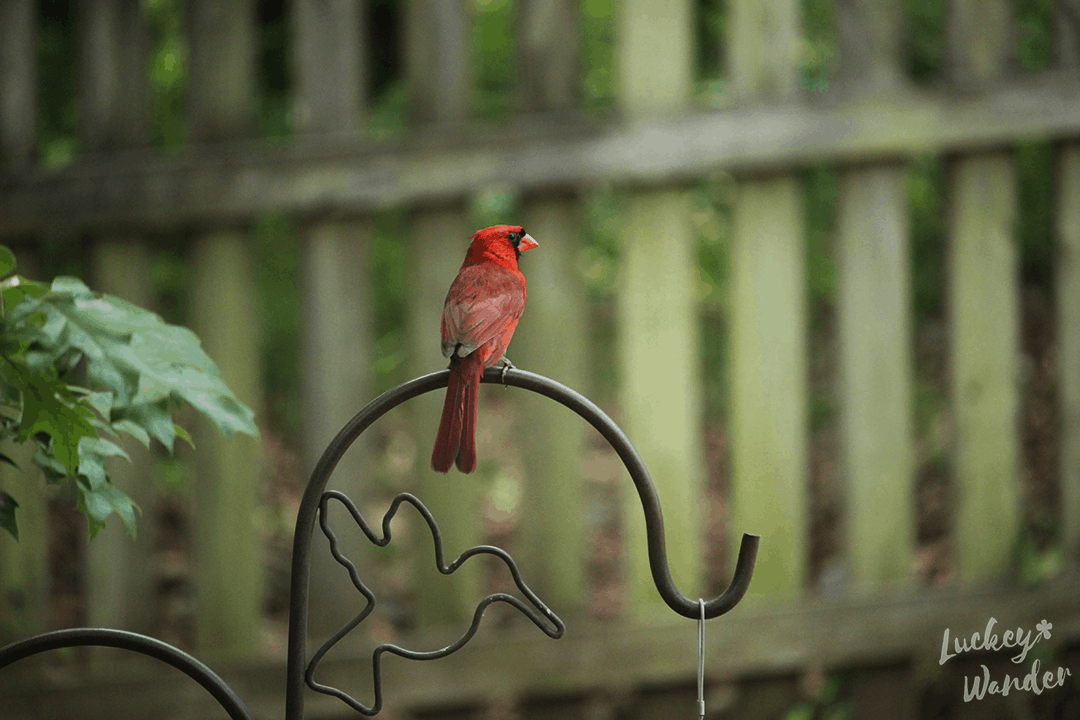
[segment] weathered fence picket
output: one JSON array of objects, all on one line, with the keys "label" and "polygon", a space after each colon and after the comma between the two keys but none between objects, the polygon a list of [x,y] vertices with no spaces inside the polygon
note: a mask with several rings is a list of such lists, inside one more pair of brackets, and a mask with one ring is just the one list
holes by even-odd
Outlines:
[{"label": "weathered fence picket", "polygon": [[[522,416],[528,422],[515,437],[525,446],[525,471],[521,507],[529,509],[521,517],[521,561],[532,567],[530,583],[538,593],[572,613],[586,607],[585,561],[583,459],[586,427],[563,408],[531,394],[521,401]],[[520,197],[520,223],[541,245],[541,251],[527,255],[528,307],[509,353],[521,367],[547,367],[551,377],[588,395],[588,319],[584,316],[585,294],[576,266],[582,245],[579,189],[574,187],[533,191]],[[514,32],[516,52],[515,96],[521,113],[571,116],[578,111],[580,100],[579,4],[574,0],[526,0],[517,4]],[[545,478],[545,482],[531,482],[532,478]]]},{"label": "weathered fence picket", "polygon": [[[736,528],[753,528],[772,541],[760,551],[751,595],[793,599],[805,586],[808,574],[807,517],[807,403],[806,312],[803,195],[799,177],[792,172],[740,178],[733,210],[731,265],[731,383],[732,511],[728,537],[738,537]],[[798,3],[794,0],[742,1],[733,3],[728,32],[728,68],[734,95],[748,101],[775,102],[793,97],[798,87],[797,49],[801,40]]]},{"label": "weathered fence picket", "polygon": [[[145,70],[148,59],[148,32],[137,2],[125,0],[98,3],[94,12],[84,12],[78,31],[78,68],[79,142],[82,153],[99,154],[148,147],[150,139],[148,84]],[[144,523],[139,543],[132,543],[119,523],[110,523],[86,550],[86,622],[94,626],[118,628],[147,633],[152,631],[155,583],[153,523]],[[95,287],[144,307],[154,307],[149,243],[131,231],[106,230],[92,239],[91,270]],[[130,440],[122,445],[132,459],[132,463],[109,461],[110,469],[140,507],[152,511],[154,492],[148,451]]]},{"label": "weathered fence picket", "polygon": [[[1019,324],[1018,269],[1016,243],[1017,199],[1014,164],[1010,153],[1004,151],[956,157],[949,177],[951,258],[948,281],[952,330],[952,389],[957,434],[956,487],[959,502],[956,518],[956,545],[958,570],[969,581],[1008,574],[1020,528],[1018,408],[1019,404]],[[985,2],[956,0],[949,5],[952,16],[946,37],[952,80],[959,89],[991,82],[1005,74],[1012,54],[1010,4],[1004,0]]]},{"label": "weathered fence picket", "polygon": [[[909,584],[912,580],[915,525],[914,447],[910,400],[913,374],[911,252],[905,165],[900,162],[848,165],[841,172],[838,191],[837,229],[839,378],[841,455],[844,463],[846,566],[852,591],[873,593]],[[900,4],[862,0],[836,5],[841,88],[848,93],[882,94],[901,91],[906,85],[903,70],[903,13]]]},{"label": "weathered fence picket", "polygon": [[[22,470],[0,463],[0,481],[7,487],[18,487],[23,540],[18,544],[7,540],[0,543],[0,614],[5,618],[0,634],[5,640],[39,631],[47,624],[48,570],[48,549],[46,493],[32,467],[33,448],[4,442],[0,451],[13,458]],[[31,0],[0,3],[0,149],[0,171],[19,172],[32,166],[37,135],[37,62],[34,50],[37,37],[37,20],[35,3]],[[34,258],[25,258],[20,260],[22,273],[33,274]]]},{"label": "weathered fence picket", "polygon": [[1067,557],[1074,562],[1080,560],[1080,143],[1059,145],[1057,233],[1058,250],[1056,279],[1058,320],[1057,325],[1059,354],[1060,388],[1061,449],[1059,459],[1059,473],[1062,503],[1062,541]]},{"label": "weathered fence picket", "polygon": [[[620,272],[617,290],[617,344],[619,401],[624,415],[623,424],[651,471],[666,517],[672,576],[683,592],[701,594],[700,531],[702,516],[697,499],[704,485],[702,438],[697,291],[690,204],[686,187],[630,188],[622,216]],[[619,16],[619,55],[618,100],[627,117],[635,118],[680,112],[691,99],[692,68],[690,52],[690,1],[635,0],[623,3]],[[646,560],[645,528],[640,519],[640,502],[633,492],[624,492],[623,530],[627,539],[627,602],[632,613],[659,604]],[[663,147],[646,147],[641,151],[663,153]]]},{"label": "weathered fence picket", "polygon": [[[199,609],[196,615],[196,639],[209,656],[237,656],[249,653],[256,648],[262,589],[261,570],[255,532],[255,510],[258,501],[259,447],[255,439],[236,437],[227,442],[205,425],[196,459],[196,502],[193,514],[195,581]],[[191,324],[237,397],[258,413],[262,410],[254,267],[247,222],[199,227],[189,251],[191,274],[188,297]],[[254,128],[255,96],[255,4],[253,0],[208,1],[194,0],[188,4],[190,81],[186,122],[192,142],[216,143],[249,137]]]},{"label": "weathered fence picket", "polygon": [[[328,207],[300,218],[303,350],[303,419],[302,456],[304,468],[314,467],[323,449],[356,410],[355,398],[373,395],[373,328],[369,255],[374,232],[371,215],[336,211]],[[361,3],[306,0],[292,4],[295,45],[293,122],[301,141],[325,138],[360,138],[367,111],[364,20]],[[330,555],[318,552],[312,560],[311,579],[313,594],[321,600],[323,611],[314,614],[310,623],[313,634],[322,638],[340,627],[354,590]],[[370,485],[373,468],[366,438],[342,458],[336,478],[343,492],[361,498]]]}]

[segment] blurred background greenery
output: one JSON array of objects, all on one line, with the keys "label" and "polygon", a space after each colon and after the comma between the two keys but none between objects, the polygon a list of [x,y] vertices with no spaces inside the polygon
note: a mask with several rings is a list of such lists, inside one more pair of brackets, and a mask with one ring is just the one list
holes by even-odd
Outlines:
[{"label": "blurred background greenery", "polygon": [[[295,430],[297,399],[297,240],[289,219],[269,216],[256,224],[260,296],[265,313],[265,374],[270,385],[281,390],[272,403],[273,421],[286,430]],[[49,165],[63,165],[78,155],[74,24],[76,0],[41,0],[39,56],[42,76],[40,156]],[[918,326],[941,316],[943,312],[944,223],[941,158],[923,155],[910,166],[908,183],[911,215],[915,302]],[[183,0],[146,0],[145,5],[153,36],[152,84],[154,145],[165,150],[184,144],[185,46],[181,31]],[[397,210],[380,216],[373,252],[376,286],[378,346],[377,369],[384,389],[403,380],[402,369],[403,219]],[[1049,141],[1031,141],[1018,147],[1021,257],[1025,283],[1048,284],[1051,260],[1052,158]],[[511,110],[511,0],[476,0],[473,36],[477,81],[475,115],[489,118],[507,117]],[[370,14],[373,106],[368,123],[372,137],[387,137],[404,128],[406,111],[399,43],[401,17],[393,0],[372,0]],[[258,135],[278,140],[290,136],[286,3],[282,0],[260,0]],[[836,195],[834,168],[819,167],[806,171],[807,276],[815,329],[827,320],[836,273],[830,250]],[[718,322],[723,313],[728,201],[724,178],[716,178],[696,188],[694,204],[699,240],[699,266],[706,321]],[[611,112],[615,100],[613,0],[582,0],[582,93],[585,107],[595,113]],[[612,292],[618,258],[618,190],[595,191],[588,204],[585,243],[578,266],[594,303],[601,307]],[[905,0],[912,41],[908,53],[910,77],[920,84],[938,83],[942,69],[944,0]],[[721,45],[725,16],[722,0],[696,0],[697,98],[705,105],[720,105],[723,94]],[[807,34],[802,79],[805,88],[826,93],[835,44],[831,0],[801,0]],[[1025,70],[1039,70],[1050,62],[1053,0],[1016,0],[1016,14],[1020,30],[1020,63]],[[156,257],[154,280],[172,317],[183,317],[184,262],[175,252]],[[707,334],[703,354],[710,401],[706,407],[723,410],[724,353],[715,341],[724,334]],[[513,216],[514,197],[494,192],[482,194],[473,205],[474,226],[480,227]],[[77,256],[59,240],[48,246],[43,268],[48,273],[81,274]],[[602,388],[607,372],[597,376]]]},{"label": "blurred background greenery", "polygon": [[[299,400],[298,238],[291,218],[266,215],[254,227],[262,327],[263,371],[269,395],[266,421],[293,445],[300,421]],[[693,196],[703,331],[701,352],[707,415],[715,419],[725,414],[727,368],[724,326],[732,180],[722,174],[697,184]],[[583,236],[577,266],[588,293],[590,326],[599,353],[591,364],[593,393],[609,404],[614,396],[613,294],[619,260],[620,190],[612,187],[591,190],[585,206]],[[926,154],[911,161],[907,170],[916,337],[943,332],[946,254],[943,158]],[[75,77],[75,0],[40,1],[41,118],[38,154],[48,166],[69,163],[78,153]],[[406,380],[404,322],[405,212],[397,210],[378,214],[371,251],[375,328],[375,367],[380,391]],[[804,171],[807,288],[813,344],[825,351],[834,338],[836,267],[833,255],[837,173],[834,167],[820,166]],[[1053,158],[1049,141],[1033,140],[1017,146],[1020,257],[1024,285],[1050,294],[1052,258]],[[153,45],[151,77],[154,145],[167,151],[185,143],[183,108],[186,66],[182,0],[145,0]],[[390,137],[405,128],[406,101],[400,43],[402,12],[395,0],[370,0],[369,30],[372,105],[367,126],[371,137]],[[508,0],[474,0],[473,51],[477,79],[473,114],[493,120],[511,115],[513,4]],[[258,135],[270,141],[290,137],[288,20],[285,0],[259,0],[259,41]],[[581,91],[584,108],[598,116],[613,112],[615,99],[614,0],[581,0]],[[910,42],[907,52],[909,78],[928,87],[942,80],[945,0],[905,0]],[[696,0],[696,100],[704,106],[722,106],[725,8],[721,0]],[[835,50],[833,0],[801,0],[806,35],[801,80],[805,89],[827,93]],[[1031,72],[1046,67],[1051,59],[1052,0],[1015,0],[1020,67]],[[928,348],[918,354],[915,419],[923,436],[947,404],[942,356]],[[154,254],[153,278],[165,315],[176,322],[183,318],[187,268],[178,242]],[[509,193],[485,192],[473,199],[472,224],[477,228],[514,218],[516,197]],[[84,274],[71,238],[54,238],[42,247],[43,274]],[[836,410],[825,366],[813,382],[812,420],[816,428],[834,422]]]}]

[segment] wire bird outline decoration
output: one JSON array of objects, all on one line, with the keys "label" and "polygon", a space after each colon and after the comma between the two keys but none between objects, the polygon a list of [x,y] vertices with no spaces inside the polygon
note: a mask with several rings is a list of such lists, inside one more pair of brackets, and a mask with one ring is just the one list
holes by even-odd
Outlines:
[{"label": "wire bird outline decoration", "polygon": [[[405,493],[396,497],[383,522],[384,542],[389,542],[389,522],[402,502],[413,504],[429,524],[436,542],[436,561],[441,573],[447,574],[473,555],[484,553],[498,556],[506,563],[520,589],[535,607],[531,608],[509,594],[499,593],[484,598],[476,609],[471,626],[457,642],[434,653],[418,653],[387,644],[378,646],[372,659],[376,699],[369,709],[339,690],[314,682],[314,669],[328,650],[370,613],[373,599],[349,562],[337,552],[334,557],[348,569],[354,582],[369,604],[307,660],[306,636],[309,607],[310,555],[316,517],[326,534],[326,503],[333,498],[343,503],[372,542],[380,542],[346,495],[325,489],[329,478],[344,453],[363,432],[387,412],[410,399],[447,386],[449,371],[444,370],[411,380],[383,393],[358,412],[328,445],[312,472],[298,511],[293,543],[285,720],[302,720],[305,684],[313,690],[338,697],[364,715],[375,715],[381,707],[380,658],[386,651],[415,659],[431,659],[448,655],[463,646],[474,635],[485,608],[498,600],[514,605],[553,639],[561,636],[565,628],[560,620],[527,588],[510,556],[497,547],[477,546],[466,551],[450,566],[444,566],[439,532],[431,513],[414,497]],[[655,487],[639,454],[619,427],[598,406],[580,394],[546,377],[514,368],[488,368],[481,382],[522,388],[558,401],[584,419],[611,444],[626,468],[641,500],[645,524],[649,565],[656,589],[667,605],[678,614],[689,619],[715,618],[731,610],[744,596],[751,582],[760,537],[744,533],[731,583],[723,593],[708,601],[689,599],[676,588],[668,566],[662,513]],[[333,549],[336,541],[328,534]]]},{"label": "wire bird outline decoration", "polygon": [[[476,634],[487,606],[497,602],[503,602],[515,607],[551,638],[559,639],[565,631],[565,624],[525,584],[517,565],[507,552],[498,547],[483,545],[469,548],[448,566],[445,562],[441,533],[431,512],[420,500],[410,493],[399,493],[393,500],[382,521],[382,538],[377,535],[349,497],[334,489],[323,493],[319,506],[319,524],[330,545],[331,554],[348,572],[353,584],[367,601],[363,609],[323,644],[315,653],[306,668],[305,682],[312,690],[338,698],[360,713],[369,716],[377,714],[382,707],[381,656],[387,652],[412,660],[432,660],[448,656],[462,647]],[[509,593],[491,593],[479,602],[469,627],[459,639],[441,650],[423,652],[408,650],[392,643],[379,644],[372,653],[372,668],[374,692],[373,706],[365,705],[340,689],[318,683],[314,678],[316,667],[328,651],[374,611],[376,596],[361,579],[355,565],[341,553],[338,540],[329,525],[328,503],[335,499],[344,506],[370,542],[380,547],[388,546],[392,538],[391,523],[402,503],[409,503],[419,511],[430,529],[434,545],[436,568],[444,575],[450,575],[472,557],[483,554],[492,555],[502,560],[509,570],[519,590],[532,603],[531,607]]]}]

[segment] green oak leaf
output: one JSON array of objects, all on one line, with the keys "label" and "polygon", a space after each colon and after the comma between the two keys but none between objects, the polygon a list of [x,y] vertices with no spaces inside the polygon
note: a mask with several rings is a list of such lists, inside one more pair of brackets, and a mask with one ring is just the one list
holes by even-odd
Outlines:
[{"label": "green oak leaf", "polygon": [[[159,316],[110,295],[96,294],[77,278],[57,277],[49,286],[10,274],[15,268],[13,254],[0,246],[0,377],[0,438],[37,443],[33,460],[51,483],[73,478],[78,491],[78,508],[87,516],[92,538],[112,512],[118,513],[129,532],[134,535],[135,507],[129,498],[112,484],[103,466],[107,457],[127,457],[120,447],[104,437],[128,433],[148,448],[154,437],[172,452],[177,437],[194,446],[189,434],[173,422],[172,409],[186,401],[210,420],[226,438],[237,432],[258,436],[252,411],[235,397],[192,331],[165,323]],[[83,373],[86,387],[69,386],[64,379],[73,372]],[[11,532],[15,529],[13,507],[0,524]]]},{"label": "green oak leaf", "polygon": [[25,442],[39,433],[46,433],[52,440],[52,455],[66,470],[69,475],[74,475],[78,467],[78,447],[81,440],[88,437],[97,438],[97,432],[89,420],[95,416],[90,409],[77,404],[71,405],[60,399],[67,389],[63,383],[45,374],[29,374],[21,376],[24,381],[23,404],[19,440]]},{"label": "green oak leaf", "polygon": [[174,431],[177,437],[183,440],[193,449],[195,449],[195,443],[187,431],[181,426],[174,424]]},{"label": "green oak leaf", "polygon": [[[147,433],[161,442],[172,453],[175,436],[174,424],[172,420],[168,398],[156,402],[145,403],[126,407],[114,412],[114,417],[118,417],[121,422],[125,420],[141,428]],[[114,419],[114,427],[118,421]]]},{"label": "green oak leaf", "polygon": [[151,439],[149,433],[142,426],[130,419],[121,419],[113,422],[111,428],[117,432],[125,432],[136,438],[145,448],[149,449]]},{"label": "green oak leaf", "polygon": [[119,456],[131,461],[126,452],[114,443],[98,437],[83,437],[79,444],[79,460],[78,473],[87,479],[91,488],[97,490],[109,482],[103,466],[104,460],[108,457]]},{"label": "green oak leaf", "polygon": [[136,534],[135,517],[135,512],[136,507],[130,498],[112,484],[107,483],[96,489],[92,488],[81,482],[76,482],[79,493],[77,508],[87,516],[89,522],[90,534],[92,540],[105,525],[105,521],[111,513],[116,512],[120,517],[128,533],[134,538]]}]

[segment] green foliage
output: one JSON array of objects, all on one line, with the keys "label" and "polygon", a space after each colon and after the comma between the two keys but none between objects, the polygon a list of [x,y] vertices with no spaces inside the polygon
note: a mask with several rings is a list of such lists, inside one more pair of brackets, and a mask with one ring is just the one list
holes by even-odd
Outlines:
[{"label": "green foliage", "polygon": [[298,434],[301,415],[300,406],[300,317],[297,310],[300,306],[300,246],[293,222],[281,216],[263,216],[256,221],[252,229],[258,296],[262,325],[260,336],[263,384],[267,389],[268,415],[277,427],[282,427],[294,434]]},{"label": "green foliage", "polygon": [[701,379],[705,398],[705,411],[707,416],[722,417],[728,409],[729,351],[728,334],[728,323],[730,304],[729,284],[731,240],[731,208],[735,195],[735,178],[727,173],[719,173],[705,179],[691,193],[693,230],[697,246],[696,258],[701,292],[701,315],[702,329],[700,341],[703,370]]},{"label": "green foliage", "polygon": [[78,153],[77,127],[78,123],[78,111],[76,103],[76,76],[75,9],[73,0],[43,0],[38,7],[38,32],[37,55],[39,82],[39,122],[37,140],[37,150],[43,164],[48,167],[62,166],[72,161]]},{"label": "green foliage", "polygon": [[1018,185],[1018,209],[1020,221],[1017,225],[1023,281],[1049,286],[1053,272],[1054,247],[1055,186],[1054,149],[1052,143],[1046,140],[1020,142],[1017,146],[1015,156]]},{"label": "green foliage", "polygon": [[916,82],[925,83],[935,79],[944,67],[945,44],[944,29],[944,12],[945,0],[907,0],[906,5],[907,22],[910,30],[907,36],[908,45],[908,73]]},{"label": "green foliage", "polygon": [[151,37],[152,53],[149,75],[153,123],[152,140],[156,147],[175,148],[183,144],[185,139],[185,128],[183,120],[183,104],[186,85],[186,41],[181,28],[181,15],[180,0],[148,0],[142,5]]},{"label": "green foliage", "polygon": [[912,243],[912,274],[914,289],[914,311],[917,323],[930,318],[942,318],[945,311],[946,230],[945,219],[945,174],[942,162],[936,156],[920,156],[915,158],[909,166],[906,180]]},{"label": "green foliage", "polygon": [[[135,505],[122,491],[111,483],[103,464],[106,458],[128,456],[113,440],[126,432],[148,448],[153,437],[171,451],[176,437],[192,442],[187,432],[172,422],[172,409],[186,401],[206,417],[228,438],[236,431],[258,436],[251,410],[238,401],[224,383],[217,368],[201,348],[197,337],[185,328],[166,324],[157,316],[113,296],[96,294],[74,277],[57,277],[50,286],[14,274],[16,261],[9,249],[0,246],[0,362],[0,440],[37,444],[33,461],[51,483],[72,480],[78,492],[77,509],[87,516],[91,538],[115,511],[131,534],[135,532]],[[15,499],[0,490],[0,526],[18,538]],[[84,376],[86,388],[73,382],[75,376]],[[0,459],[14,465],[11,459],[0,455]]]},{"label": "green foliage", "polygon": [[615,15],[612,0],[582,0],[581,39],[583,90],[583,104],[586,109],[592,111],[606,110],[613,106],[615,97],[616,79],[614,71],[615,65]]},{"label": "green foliage", "polygon": [[799,66],[800,84],[802,88],[815,92],[826,92],[829,87],[828,73],[830,60],[834,57],[836,43],[833,34],[834,23],[832,8],[833,0],[802,0],[801,7],[805,33],[802,56]]},{"label": "green foliage", "polygon": [[289,79],[292,73],[289,34],[290,27],[287,21],[287,4],[282,0],[260,2],[258,6],[259,21],[257,38],[259,61],[257,103],[256,114],[259,137],[276,140],[284,140],[293,133],[289,115],[292,100],[289,94]]},{"label": "green foliage", "polygon": [[473,0],[476,11],[473,29],[473,40],[477,61],[477,92],[475,96],[478,104],[478,115],[482,117],[496,117],[505,115],[509,111],[515,59],[515,44],[512,5],[508,0]]},{"label": "green foliage", "polygon": [[1053,60],[1054,0],[1014,0],[1014,14],[1017,26],[1018,58],[1021,67],[1027,70],[1037,70],[1049,66]]},{"label": "green foliage", "polygon": [[[838,176],[835,168],[820,166],[805,172],[803,185],[805,204],[806,270],[808,297],[811,303],[811,313],[821,314],[819,305],[831,303],[838,281],[838,270],[833,249],[838,198]],[[812,327],[820,328],[821,317],[811,317]]]}]

